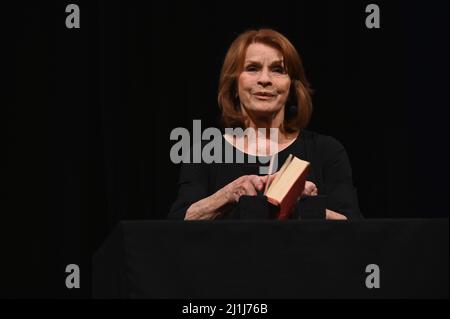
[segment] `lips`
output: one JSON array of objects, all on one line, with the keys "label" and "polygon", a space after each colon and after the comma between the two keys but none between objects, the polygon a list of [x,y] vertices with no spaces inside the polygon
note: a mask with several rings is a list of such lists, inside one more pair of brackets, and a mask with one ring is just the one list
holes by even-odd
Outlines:
[{"label": "lips", "polygon": [[256,98],[265,100],[270,99],[276,96],[276,94],[269,92],[255,92],[257,93],[253,93],[253,94]]},{"label": "lips", "polygon": [[258,92],[255,92],[254,95],[263,96],[267,96],[271,97],[275,96],[275,94],[271,92],[267,92],[262,91]]}]

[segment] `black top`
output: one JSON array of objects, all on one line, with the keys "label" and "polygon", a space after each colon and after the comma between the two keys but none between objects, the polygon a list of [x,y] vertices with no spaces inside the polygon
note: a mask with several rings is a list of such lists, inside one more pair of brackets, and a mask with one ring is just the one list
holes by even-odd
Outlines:
[{"label": "black top", "polygon": [[[278,153],[278,169],[290,154],[311,163],[307,180],[313,182],[317,186],[319,194],[327,196],[327,208],[340,213],[352,219],[361,217],[355,188],[352,181],[352,171],[347,154],[342,144],[333,137],[323,135],[307,130],[303,130],[294,142]],[[172,207],[168,216],[169,219],[184,219],[187,210],[191,204],[211,195],[229,183],[244,175],[259,175],[259,168],[267,162],[267,158],[253,156],[244,154],[222,138],[224,147],[232,148],[235,153],[244,156],[244,163],[225,163],[225,151],[222,152],[222,163],[214,163],[210,164],[202,163],[186,163],[182,164],[178,185],[179,189],[177,198]]]}]

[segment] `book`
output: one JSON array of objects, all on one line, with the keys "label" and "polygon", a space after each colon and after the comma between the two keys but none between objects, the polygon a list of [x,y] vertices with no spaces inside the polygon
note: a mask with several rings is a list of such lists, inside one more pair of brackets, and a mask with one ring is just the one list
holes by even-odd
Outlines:
[{"label": "book", "polygon": [[302,160],[290,154],[272,181],[266,185],[266,189],[264,193],[270,203],[278,207],[277,219],[286,219],[290,217],[297,202],[298,197],[301,196],[304,189],[306,180],[310,165],[310,163]]}]

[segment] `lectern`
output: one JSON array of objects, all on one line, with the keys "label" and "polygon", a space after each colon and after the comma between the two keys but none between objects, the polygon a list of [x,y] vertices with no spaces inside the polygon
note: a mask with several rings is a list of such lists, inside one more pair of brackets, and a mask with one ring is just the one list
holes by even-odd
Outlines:
[{"label": "lectern", "polygon": [[448,219],[412,220],[385,220],[329,221],[314,220],[260,221],[121,221],[93,257],[93,298],[100,298],[249,298],[253,299],[310,298],[448,298]]}]

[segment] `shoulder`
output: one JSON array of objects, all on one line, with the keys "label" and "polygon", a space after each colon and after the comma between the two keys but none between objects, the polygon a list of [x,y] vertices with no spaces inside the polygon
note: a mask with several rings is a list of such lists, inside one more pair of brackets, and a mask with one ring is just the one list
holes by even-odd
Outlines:
[{"label": "shoulder", "polygon": [[342,143],[337,139],[331,136],[316,133],[309,131],[304,135],[305,141],[306,148],[306,151],[309,152],[311,161],[318,167],[322,169],[328,181],[335,179],[341,180],[342,179],[351,178],[352,173],[350,160],[346,150]]},{"label": "shoulder", "polygon": [[324,156],[329,155],[331,156],[342,151],[346,151],[343,145],[339,140],[334,137],[327,135],[321,134],[313,131],[307,130],[303,130],[301,134],[306,147]]}]

